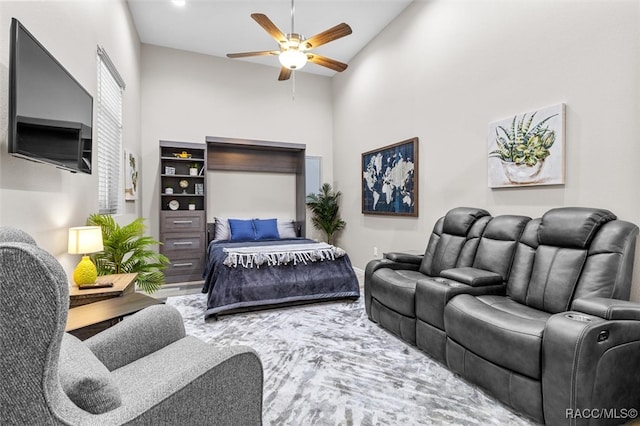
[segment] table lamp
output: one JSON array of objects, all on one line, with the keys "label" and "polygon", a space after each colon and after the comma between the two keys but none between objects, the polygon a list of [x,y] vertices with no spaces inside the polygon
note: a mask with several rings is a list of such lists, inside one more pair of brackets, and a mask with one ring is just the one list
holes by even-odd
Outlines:
[{"label": "table lamp", "polygon": [[73,274],[74,282],[80,287],[95,283],[97,276],[97,271],[96,267],[87,254],[98,252],[104,249],[102,237],[102,230],[100,226],[83,226],[69,228],[68,249],[68,254],[81,254],[83,255]]}]

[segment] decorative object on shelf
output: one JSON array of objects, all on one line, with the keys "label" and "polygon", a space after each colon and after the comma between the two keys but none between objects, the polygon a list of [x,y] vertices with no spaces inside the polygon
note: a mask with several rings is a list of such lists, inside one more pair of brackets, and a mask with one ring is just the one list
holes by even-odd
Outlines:
[{"label": "decorative object on shelf", "polygon": [[195,189],[195,194],[198,195],[204,195],[204,184],[202,183],[197,183],[194,185]]},{"label": "decorative object on shelf", "polygon": [[87,220],[87,224],[101,228],[104,245],[104,250],[93,255],[92,258],[95,262],[99,275],[104,275],[128,273],[137,273],[136,283],[140,289],[148,293],[152,293],[158,290],[165,280],[163,270],[169,263],[168,257],[156,252],[152,247],[161,243],[148,236],[144,235],[145,227],[143,218],[138,218],[123,227],[117,224],[111,215],[92,214]]},{"label": "decorative object on shelf", "polygon": [[179,181],[179,185],[183,190],[183,194],[186,194],[186,188],[188,188],[189,184],[188,180],[184,179],[183,179]]},{"label": "decorative object on shelf", "polygon": [[324,183],[321,188],[319,194],[308,194],[306,200],[306,206],[311,210],[312,214],[311,222],[316,229],[323,231],[326,235],[327,244],[334,244],[334,234],[345,227],[346,222],[340,218],[339,209],[339,202],[341,195],[341,191],[334,191],[329,183]]},{"label": "decorative object on shelf", "polygon": [[166,187],[164,192],[166,193],[164,194],[173,194],[173,188],[171,187]]},{"label": "decorative object on shelf", "polygon": [[137,190],[139,178],[138,167],[137,168],[138,162],[136,156],[130,150],[124,149],[125,163],[125,200],[129,201],[133,200],[137,200]]},{"label": "decorative object on shelf", "polygon": [[362,154],[362,213],[387,215],[418,216],[418,185],[419,181],[418,170],[418,137],[410,139]]},{"label": "decorative object on shelf", "polygon": [[171,210],[178,210],[180,206],[179,201],[175,199],[169,201],[168,206]]},{"label": "decorative object on shelf", "polygon": [[188,209],[190,210],[194,210],[196,209],[196,205],[195,200],[191,200],[190,202],[189,200]]},{"label": "decorative object on shelf", "polygon": [[192,156],[193,155],[185,151],[181,151],[183,152],[173,154],[176,158],[187,159],[191,158]]},{"label": "decorative object on shelf", "polygon": [[80,227],[73,227],[69,229],[68,240],[68,254],[82,254],[82,259],[74,270],[73,277],[75,283],[81,288],[84,286],[90,286],[95,283],[98,273],[96,266],[89,257],[88,254],[102,251],[104,249],[102,236],[102,232],[100,226],[84,226]]},{"label": "decorative object on shelf", "polygon": [[508,118],[490,123],[488,130],[488,186],[492,188],[541,185],[553,185],[564,184],[564,149],[565,105],[562,103],[548,107],[539,109],[531,113],[518,114]]},{"label": "decorative object on shelf", "polygon": [[191,176],[198,176],[199,172],[199,165],[196,163],[190,166],[189,173]]},{"label": "decorative object on shelf", "polygon": [[175,167],[165,166],[165,174],[168,175],[175,175],[175,171],[176,171]]}]

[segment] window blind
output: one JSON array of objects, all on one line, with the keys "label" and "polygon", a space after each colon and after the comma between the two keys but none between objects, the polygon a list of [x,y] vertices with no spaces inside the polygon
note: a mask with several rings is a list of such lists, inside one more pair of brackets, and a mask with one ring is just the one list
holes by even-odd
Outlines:
[{"label": "window blind", "polygon": [[121,193],[120,188],[121,183],[120,174],[122,134],[122,97],[125,84],[103,48],[99,47],[97,56],[98,64],[97,128],[99,199],[99,214],[114,214],[118,212],[119,202]]}]

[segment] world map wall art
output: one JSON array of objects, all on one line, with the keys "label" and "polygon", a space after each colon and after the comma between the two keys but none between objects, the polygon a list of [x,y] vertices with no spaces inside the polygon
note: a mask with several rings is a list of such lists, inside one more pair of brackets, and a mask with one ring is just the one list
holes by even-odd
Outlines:
[{"label": "world map wall art", "polygon": [[413,216],[418,217],[418,137],[410,139],[362,154],[362,214],[368,214]]},{"label": "world map wall art", "polygon": [[493,188],[521,186],[550,185],[564,184],[564,166],[565,160],[564,147],[565,105],[561,103],[552,106],[516,115],[490,123],[488,130],[488,187]]}]

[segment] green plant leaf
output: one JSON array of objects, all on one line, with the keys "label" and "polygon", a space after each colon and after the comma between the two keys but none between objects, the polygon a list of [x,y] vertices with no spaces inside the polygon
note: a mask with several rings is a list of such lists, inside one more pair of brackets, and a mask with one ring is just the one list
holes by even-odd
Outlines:
[{"label": "green plant leaf", "polygon": [[334,234],[344,228],[347,223],[340,218],[339,211],[339,201],[342,194],[339,190],[334,192],[330,184],[324,182],[318,194],[307,194],[306,205],[312,213],[311,222],[315,228],[324,232],[328,243],[332,245]]},{"label": "green plant leaf", "polygon": [[91,256],[96,265],[99,275],[127,273],[138,273],[136,282],[140,288],[149,293],[157,291],[164,282],[164,275],[161,271],[170,263],[167,257],[152,250],[150,246],[162,244],[149,236],[144,235],[145,228],[144,219],[138,218],[123,227],[116,223],[112,216],[108,215],[92,214],[87,220],[87,225],[102,226],[104,250]]}]

